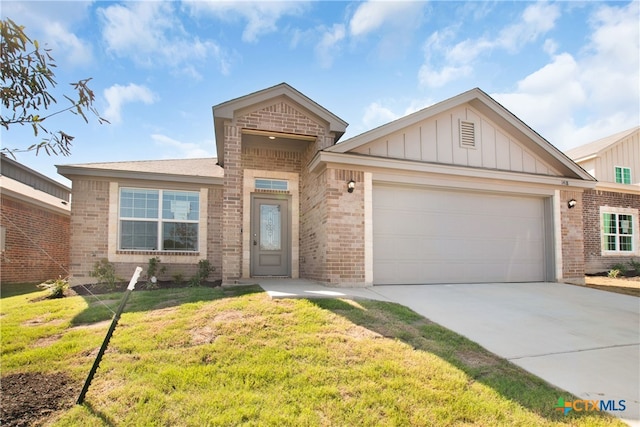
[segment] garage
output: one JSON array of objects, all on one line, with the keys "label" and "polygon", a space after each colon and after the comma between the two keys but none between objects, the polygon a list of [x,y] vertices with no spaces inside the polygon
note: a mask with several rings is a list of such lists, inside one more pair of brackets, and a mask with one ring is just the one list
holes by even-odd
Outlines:
[{"label": "garage", "polygon": [[373,284],[486,283],[499,282],[534,282],[547,280],[551,269],[551,243],[548,198],[512,194],[463,191],[414,186],[373,183]]}]

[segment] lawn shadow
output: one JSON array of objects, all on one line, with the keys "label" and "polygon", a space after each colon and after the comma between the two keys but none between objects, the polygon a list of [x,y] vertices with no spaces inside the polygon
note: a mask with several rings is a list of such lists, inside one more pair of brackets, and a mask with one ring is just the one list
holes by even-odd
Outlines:
[{"label": "lawn shadow", "polygon": [[117,425],[115,421],[110,417],[101,411],[93,407],[93,405],[85,400],[81,406],[85,407],[90,414],[100,419],[105,426],[113,427]]},{"label": "lawn shadow", "polygon": [[[223,298],[234,297],[263,291],[258,285],[251,286],[215,287],[190,287],[170,288],[151,290],[134,290],[130,295],[124,308],[123,313],[141,312],[162,309],[179,306],[183,304],[204,301],[210,301]],[[70,323],[74,326],[92,324],[112,319],[122,300],[125,296],[126,291],[113,293],[81,295],[87,304],[87,308],[75,316]]]},{"label": "lawn shadow", "polygon": [[16,284],[2,284],[0,287],[0,299],[29,294],[42,291],[42,289],[37,287],[38,283],[18,283]]},{"label": "lawn shadow", "polygon": [[400,340],[418,351],[424,351],[437,356],[464,372],[469,378],[491,388],[507,399],[516,402],[525,408],[550,421],[571,423],[572,419],[586,416],[612,418],[610,414],[597,412],[573,412],[568,417],[555,408],[560,397],[567,401],[579,399],[571,394],[552,385],[538,377],[487,350],[478,344],[420,315],[400,304],[370,300],[310,299],[309,301],[321,308],[332,312],[355,324],[377,333],[387,338]]}]

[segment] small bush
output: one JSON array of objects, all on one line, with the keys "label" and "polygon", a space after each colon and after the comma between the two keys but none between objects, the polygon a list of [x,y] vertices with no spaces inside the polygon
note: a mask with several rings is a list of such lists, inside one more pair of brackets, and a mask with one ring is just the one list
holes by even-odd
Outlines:
[{"label": "small bush", "polygon": [[115,268],[105,257],[95,263],[93,269],[90,273],[90,277],[96,277],[100,283],[106,283],[109,289],[115,289],[116,282],[120,280],[116,277]]},{"label": "small bush", "polygon": [[59,298],[63,298],[65,290],[69,289],[69,283],[67,278],[60,277],[57,279],[51,279],[44,282],[38,285],[38,287],[49,290],[51,294],[47,297],[53,299]]},{"label": "small bush", "polygon": [[174,281],[177,285],[182,285],[180,284],[184,283],[184,274],[180,273],[175,273],[172,277]]},{"label": "small bush", "polygon": [[215,271],[215,267],[211,266],[209,260],[203,259],[198,262],[198,270],[195,276],[192,277],[189,282],[189,286],[199,286],[203,285],[206,280],[213,271]]},{"label": "small bush", "polygon": [[608,276],[610,278],[618,278],[620,274],[620,270],[616,269],[611,269],[610,271],[609,269]]},{"label": "small bush", "polygon": [[640,261],[632,260],[630,260],[629,263],[631,269],[638,273],[640,273]]},{"label": "small bush", "polygon": [[625,274],[627,271],[627,267],[625,264],[621,263],[618,263],[611,266],[611,270],[618,270],[620,275],[625,275]]}]

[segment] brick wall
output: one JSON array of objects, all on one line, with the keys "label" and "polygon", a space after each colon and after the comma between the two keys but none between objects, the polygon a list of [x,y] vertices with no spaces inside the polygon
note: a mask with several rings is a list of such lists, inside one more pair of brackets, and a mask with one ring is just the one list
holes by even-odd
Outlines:
[{"label": "brick wall", "polygon": [[[587,190],[583,196],[583,207],[582,212],[585,231],[584,253],[585,263],[585,273],[590,274],[607,271],[615,264],[619,263],[626,264],[631,260],[640,260],[640,257],[634,255],[630,256],[602,256],[602,250],[600,216],[600,206],[605,206],[623,208],[640,209],[640,196],[636,195],[596,190]],[[636,234],[640,231],[636,229]]]},{"label": "brick wall", "polygon": [[[325,194],[327,202],[327,218],[326,222],[327,234],[326,265],[326,281],[332,284],[349,285],[362,285],[365,281],[365,262],[364,257],[365,241],[364,218],[364,172],[336,169],[329,169],[326,175],[327,188]],[[355,190],[350,194],[347,190],[347,183],[350,179],[356,182]]]},{"label": "brick wall", "polygon": [[[70,271],[73,279],[71,284],[86,283],[93,281],[89,274],[93,269],[95,262],[103,258],[108,258],[108,237],[109,185],[108,181],[84,179],[77,177],[73,179],[72,190],[71,219],[71,247],[70,254],[71,258]],[[126,274],[131,277],[133,269]],[[124,274],[120,270],[118,274]]]},{"label": "brick wall", "polygon": [[[563,263],[562,268],[563,281],[567,283],[571,283],[584,284],[584,245],[583,222],[581,206],[582,206],[582,192],[565,191],[561,191],[560,196],[561,218],[562,256]],[[572,209],[568,209],[568,201],[574,198],[577,202],[577,206]]]},{"label": "brick wall", "polygon": [[[89,275],[97,262],[104,258],[109,259],[108,245],[109,229],[109,181],[73,177],[73,196],[71,208],[71,256],[70,271],[73,278],[72,284],[91,283],[97,280]],[[202,219],[207,221],[207,235],[202,237],[207,241],[207,259],[216,269],[207,280],[216,280],[221,278],[222,254],[222,187],[209,187],[208,193],[207,217]],[[197,273],[197,262],[204,257],[194,254],[192,262],[170,262],[165,259],[171,255],[150,251],[135,253],[144,255],[145,262],[112,262],[119,278],[128,281],[138,265],[146,271],[148,259],[158,255],[163,260],[161,266],[166,267],[166,272],[159,276],[159,280],[172,280],[174,275],[181,274],[186,281]],[[163,184],[157,184],[156,188],[162,188]],[[118,230],[111,230],[113,234]]]},{"label": "brick wall", "polygon": [[32,204],[2,195],[1,200],[2,225],[6,231],[5,250],[1,257],[0,279],[2,283],[33,283],[68,276],[69,260],[69,236],[70,218],[68,214],[57,213]]},{"label": "brick wall", "polygon": [[[243,115],[225,123],[224,148],[224,162],[225,176],[224,180],[223,235],[222,260],[223,270],[222,279],[224,283],[231,283],[242,277],[242,238],[241,233],[243,213],[242,199],[243,181],[243,169],[267,170],[298,173],[302,174],[300,186],[301,213],[300,224],[301,230],[317,226],[308,223],[303,213],[303,200],[306,189],[310,187],[305,182],[306,171],[303,170],[317,150],[325,148],[333,143],[333,136],[327,136],[326,125],[319,123],[294,106],[282,100],[274,100],[274,103]],[[242,129],[264,130],[316,137],[315,142],[309,143],[307,149],[303,152],[282,151],[249,147],[242,148]],[[302,233],[300,237],[301,254],[303,253],[304,239]],[[308,258],[301,258],[301,267]]]},{"label": "brick wall", "polygon": [[326,169],[311,175],[308,170],[304,170],[301,177],[300,220],[300,276],[307,279],[328,282],[326,267],[327,249],[327,230],[326,226],[328,213],[326,196],[327,178],[328,173]]}]

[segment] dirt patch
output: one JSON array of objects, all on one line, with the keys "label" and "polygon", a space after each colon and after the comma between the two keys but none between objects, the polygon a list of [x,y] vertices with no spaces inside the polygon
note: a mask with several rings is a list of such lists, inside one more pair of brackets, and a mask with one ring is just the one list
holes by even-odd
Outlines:
[{"label": "dirt patch", "polygon": [[63,373],[46,374],[42,373],[17,373],[0,377],[0,387],[2,394],[2,399],[0,424],[4,426],[29,426],[49,416],[55,412],[67,409],[72,407],[78,395],[81,385]]}]

